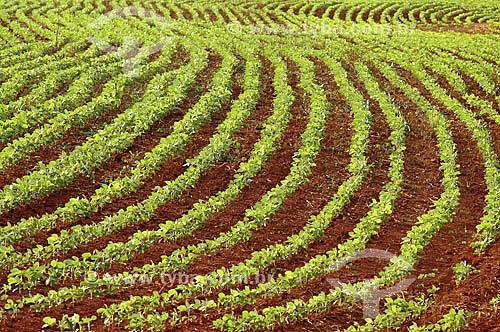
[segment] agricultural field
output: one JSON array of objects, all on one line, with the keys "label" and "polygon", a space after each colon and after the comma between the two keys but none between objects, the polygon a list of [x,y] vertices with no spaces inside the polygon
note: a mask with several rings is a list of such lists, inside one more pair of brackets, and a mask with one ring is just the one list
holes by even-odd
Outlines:
[{"label": "agricultural field", "polygon": [[500,331],[500,2],[492,0],[359,0],[331,1],[275,0],[164,1],[154,0],[2,0],[0,10],[0,331]]}]

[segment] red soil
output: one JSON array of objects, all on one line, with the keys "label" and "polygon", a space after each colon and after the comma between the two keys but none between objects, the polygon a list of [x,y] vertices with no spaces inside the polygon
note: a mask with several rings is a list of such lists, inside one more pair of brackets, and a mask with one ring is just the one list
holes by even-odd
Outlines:
[{"label": "red soil", "polygon": [[[420,259],[410,277],[416,277],[423,273],[436,272],[435,276],[417,280],[403,294],[410,299],[432,285],[439,287],[430,309],[415,321],[419,324],[435,322],[452,307],[475,312],[470,321],[469,331],[498,331],[499,313],[494,311],[489,301],[500,293],[500,243],[492,244],[483,255],[475,255],[470,245],[486,204],[485,166],[476,141],[458,117],[436,100],[415,76],[399,68],[397,72],[450,121],[453,138],[457,146],[457,162],[460,166],[459,186],[460,192],[459,205],[453,220],[442,227],[420,254]],[[255,230],[249,240],[199,259],[181,271],[187,274],[205,274],[221,267],[229,267],[251,257],[253,252],[284,241],[288,236],[298,233],[312,216],[321,210],[348,176],[347,166],[350,162],[349,145],[352,137],[351,118],[346,100],[339,92],[334,77],[321,59],[311,58],[316,67],[316,80],[325,90],[332,108],[316,162],[307,181],[288,197],[267,224]],[[443,191],[437,140],[424,112],[397,87],[392,85],[372,63],[367,64],[382,88],[400,108],[409,126],[404,155],[403,184],[391,215],[382,224],[380,230],[366,246],[399,254],[402,239],[417,221],[417,217],[430,210]],[[255,178],[223,212],[215,214],[191,235],[173,242],[159,243],[122,264],[113,264],[105,270],[110,273],[129,271],[150,262],[157,262],[177,249],[214,238],[227,231],[268,191],[277,186],[290,170],[294,153],[298,149],[309,118],[310,101],[299,85],[298,65],[287,59],[290,84],[296,99],[290,110],[293,115],[280,140],[278,148]],[[88,243],[56,257],[61,260],[103,248],[110,242],[127,241],[136,231],[157,229],[159,224],[182,217],[197,202],[225,189],[241,162],[247,159],[254,144],[259,138],[262,125],[271,114],[276,93],[272,84],[274,69],[269,60],[260,56],[263,67],[261,96],[254,113],[235,137],[237,144],[230,150],[227,158],[219,160],[212,168],[203,173],[196,186],[157,210],[149,222],[132,225],[116,233]],[[275,275],[301,266],[315,256],[323,254],[349,238],[349,233],[369,210],[371,201],[376,199],[389,179],[390,129],[378,102],[369,95],[353,66],[358,59],[355,53],[341,61],[354,85],[367,101],[374,116],[367,155],[372,166],[364,183],[321,238],[296,254],[276,262],[261,272]],[[221,61],[219,55],[211,54],[208,68],[198,76],[185,101],[172,113],[134,141],[131,147],[114,155],[92,174],[79,177],[71,185],[0,216],[0,225],[49,212],[63,205],[70,198],[84,195],[88,198],[107,178],[129,174],[125,167],[132,165],[169,133],[171,125],[182,117],[208,89],[208,85]],[[103,207],[94,215],[38,233],[15,244],[15,249],[21,252],[38,244],[45,245],[50,234],[57,233],[74,225],[94,223],[148,197],[155,188],[183,173],[186,160],[196,155],[207,143],[241,92],[242,71],[235,74],[232,98],[200,128],[183,151],[164,164],[156,174],[145,180],[140,190]],[[388,262],[375,259],[355,261],[350,267],[321,277],[272,298],[260,298],[256,304],[207,312],[195,319],[175,327],[165,327],[165,331],[212,331],[211,322],[227,313],[241,314],[243,310],[259,309],[284,304],[296,298],[306,299],[332,288],[328,278],[338,278],[346,282],[356,282],[376,275]],[[25,308],[16,315],[0,321],[0,331],[39,331],[46,315],[59,318],[64,314],[94,315],[97,308],[126,300],[132,295],[149,295],[156,291],[167,291],[170,286],[140,285],[36,312]],[[83,128],[73,129],[59,141],[34,153],[32,157],[18,163],[2,175],[0,186],[8,184],[31,171],[39,161],[47,162],[83,143],[90,131],[98,128],[134,103],[129,93],[143,94],[145,81],[132,86],[123,98],[121,105]],[[363,321],[361,305],[336,306],[303,320],[276,327],[275,331],[330,331]],[[463,33],[488,33],[498,29],[484,22],[465,25],[419,26],[423,30],[435,32],[450,30]],[[464,259],[481,270],[459,285],[455,284],[453,266]],[[492,102],[496,111],[500,111],[500,104],[467,75],[461,74],[470,92]],[[278,24],[281,20],[272,10],[274,4],[265,2],[248,8],[261,21],[265,15]],[[464,106],[477,113],[445,79],[429,69],[430,73],[447,92]],[[211,21],[218,19],[211,9],[193,12],[186,3],[177,7],[188,21],[195,15]],[[500,154],[500,125],[483,115],[482,119],[491,135],[495,151]],[[227,24],[230,20],[227,9],[243,24],[242,14],[255,24],[249,12],[225,8],[217,11]],[[281,9],[291,16],[306,6],[305,14],[323,16],[328,7],[321,7],[311,13],[312,6],[305,3],[291,13],[288,6]],[[123,331],[125,326],[107,327],[100,317],[93,330]],[[342,8],[341,20],[356,19],[363,8],[354,9],[351,17],[346,17],[349,8]],[[31,292],[46,294],[53,288],[39,284]],[[78,284],[81,278],[60,281],[58,287]],[[167,7],[166,14],[178,20],[174,9]],[[201,294],[198,298],[217,299],[217,294]],[[375,22],[379,22],[384,8],[373,14]],[[30,292],[10,294],[16,300]],[[5,284],[8,272],[2,271],[0,278]],[[410,19],[409,9],[402,12],[402,18]],[[185,56],[179,55],[174,64],[179,66]],[[365,11],[361,19],[366,20],[371,12]],[[388,17],[393,17],[397,9],[391,9]],[[105,9],[111,9],[109,2],[104,1]],[[30,93],[27,86],[20,94]],[[153,10],[159,13],[159,8],[152,4]],[[421,18],[416,10],[413,18]],[[426,19],[430,19],[430,11],[426,11]],[[159,309],[168,312],[172,307]]]}]

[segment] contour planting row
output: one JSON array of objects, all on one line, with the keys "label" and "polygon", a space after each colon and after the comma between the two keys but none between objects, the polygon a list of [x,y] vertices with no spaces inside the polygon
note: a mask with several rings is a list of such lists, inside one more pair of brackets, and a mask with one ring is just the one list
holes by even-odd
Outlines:
[{"label": "contour planting row", "polygon": [[[9,137],[24,131],[43,120],[48,119],[47,123],[31,132],[9,143],[0,153],[0,170],[5,170],[23,158],[27,157],[41,147],[49,144],[64,136],[65,132],[71,129],[85,124],[110,110],[119,106],[126,89],[134,83],[146,80],[162,71],[170,62],[175,48],[168,48],[154,61],[138,67],[139,77],[117,74],[121,68],[118,63],[114,62],[103,68],[102,72],[93,72],[85,73],[77,80],[72,83],[66,94],[57,97],[29,111],[20,113],[6,123],[10,125],[5,127],[5,135]],[[105,78],[111,78],[103,86],[99,95],[88,102],[98,81]]]},{"label": "contour planting row", "polygon": [[55,70],[62,70],[81,63],[81,62],[93,58],[100,53],[95,48],[91,48],[82,53],[80,57],[69,57],[54,61],[50,61],[57,57],[53,56],[48,56],[48,63],[43,64],[43,57],[41,61],[33,60],[33,63],[28,64],[26,69],[24,70],[17,68],[19,66],[13,66],[3,71],[2,79],[5,80],[0,87],[0,103],[7,103],[15,99],[25,86],[26,87],[30,82],[36,82],[37,80],[41,80]]},{"label": "contour planting row", "polygon": [[[227,189],[212,197],[205,203],[201,202],[196,204],[194,208],[178,220],[174,222],[169,221],[161,226],[159,230],[155,232],[148,232],[152,235],[156,235],[157,239],[163,229],[169,225],[177,225],[180,231],[183,224],[187,234],[189,233],[190,222],[200,224],[205,220],[213,213],[224,208],[229,201],[234,200],[243,187],[249,184],[251,180],[263,165],[270,153],[268,151],[264,151],[263,147],[270,147],[272,152],[274,143],[281,135],[279,130],[275,131],[276,127],[271,127],[271,123],[287,121],[288,116],[287,109],[289,103],[286,99],[284,104],[280,104],[280,113],[275,114],[268,122],[268,127],[264,131],[262,139],[256,145],[248,162],[240,164],[240,169],[232,182]],[[253,59],[248,59],[245,82],[245,91],[239,100],[233,106],[225,122],[218,129],[228,128],[230,123],[236,124],[234,120],[241,115],[242,107],[249,108],[244,112],[248,115],[251,109],[251,105],[242,104],[244,100],[251,100],[258,96],[255,75],[257,75],[258,65]],[[49,294],[49,297],[44,299],[49,304],[58,298],[61,302],[70,299],[72,294],[76,298],[80,297],[86,293],[100,292],[95,286],[93,291],[85,286],[89,281],[88,277],[81,283],[81,287],[74,287],[69,293],[67,289],[60,289],[59,294]],[[218,135],[214,136],[212,142],[217,142],[220,137],[225,134],[220,129]],[[39,300],[35,301],[38,305],[43,305],[43,296],[39,296]],[[182,236],[183,232],[170,234],[175,238]],[[135,241],[130,241],[123,246],[136,245]],[[137,233],[134,237],[146,234],[147,232]],[[206,151],[214,146],[209,146]],[[288,92],[288,98],[290,98],[290,92]]]},{"label": "contour planting row", "polygon": [[[435,203],[435,208],[417,219],[421,222],[413,228],[402,241],[401,255],[394,257],[378,279],[377,277],[367,282],[360,282],[353,285],[343,284],[343,288],[335,287],[328,293],[323,292],[316,296],[311,297],[308,301],[297,299],[289,302],[284,306],[269,307],[263,310],[261,315],[258,311],[244,312],[242,317],[237,318],[229,314],[217,323],[227,328],[242,329],[246,327],[256,326],[269,327],[278,323],[290,322],[304,317],[314,312],[325,310],[335,303],[340,304],[345,303],[345,296],[355,299],[371,290],[375,286],[388,286],[406,275],[418,260],[418,255],[432,237],[444,223],[451,221],[458,202],[458,168],[455,162],[454,144],[445,117],[430,106],[426,111],[438,138],[438,144],[442,161],[442,168],[444,173],[443,184],[445,191]],[[331,264],[330,255],[336,256],[338,250],[332,250],[327,255],[316,257],[303,267],[290,271],[280,279],[272,281],[274,287],[269,287],[269,291],[276,292],[294,287],[307,280],[308,272],[316,276],[335,270],[337,264]],[[402,82],[401,88],[413,99],[423,105],[428,103],[419,93]]]},{"label": "contour planting row", "polygon": [[[17,112],[11,117],[5,120],[0,123],[0,141],[5,142],[9,142],[14,138],[26,133],[49,120],[54,118],[65,111],[70,111],[90,100],[94,91],[94,88],[98,82],[105,81],[119,72],[120,68],[119,64],[112,57],[98,58],[97,61],[90,61],[91,65],[102,66],[102,70],[98,71],[92,70],[89,64],[83,63],[68,70],[76,75],[81,74],[78,78],[71,83],[66,94],[59,95],[35,106],[35,107]],[[15,153],[8,153],[14,161],[17,157]],[[51,81],[44,81],[43,84],[49,83]],[[7,166],[3,165],[2,171]],[[14,144],[22,144],[11,142]]]},{"label": "contour planting row", "polygon": [[[258,296],[271,297],[286,291],[318,276],[329,273],[338,268],[338,264],[355,256],[358,251],[364,249],[371,236],[376,233],[380,225],[387,216],[392,213],[392,208],[401,186],[402,178],[404,145],[406,124],[398,108],[390,102],[387,96],[379,90],[378,86],[367,72],[367,68],[357,63],[358,72],[370,94],[378,101],[391,129],[390,141],[394,147],[390,157],[391,161],[389,176],[391,180],[380,194],[379,199],[373,203],[371,209],[365,217],[361,219],[352,232],[350,232],[351,238],[326,254],[312,259],[303,266],[292,271],[288,271],[283,275],[279,275],[269,283],[260,284],[257,288],[238,291],[232,290],[230,295],[219,295],[219,301],[221,305],[232,306],[255,302]],[[229,329],[248,329],[253,323],[257,327],[268,327],[276,322],[255,314],[258,312],[244,312],[241,320],[230,314],[226,314],[223,318],[214,322],[214,326]],[[339,65],[329,59],[325,61],[333,72]],[[261,322],[260,318],[265,318]]]},{"label": "contour planting row", "polygon": [[[114,152],[122,150],[129,146],[135,138],[147,130],[152,124],[173,111],[174,107],[182,101],[189,86],[194,80],[196,74],[206,66],[206,54],[193,50],[193,59],[189,64],[175,71],[158,76],[153,79],[142,100],[125,111],[83,144],[77,147],[69,155],[63,152],[58,159],[47,164],[40,165],[39,169],[19,179],[13,184],[4,187],[0,194],[0,211],[5,212],[20,204],[28,202],[32,199],[42,197],[48,193],[64,187],[78,176],[89,172],[108,159]],[[111,95],[109,104],[119,103],[118,99]],[[63,130],[71,126],[63,123],[58,125]],[[163,88],[169,83],[170,78],[175,78],[168,89]]]},{"label": "contour planting row", "polygon": [[[210,166],[224,149],[233,143],[229,138],[241,126],[241,122],[250,115],[258,97],[259,80],[255,79],[258,69],[258,63],[253,60],[253,56],[247,56],[248,60],[246,74],[246,90],[239,100],[233,104],[232,110],[229,114],[225,122],[219,126],[219,131],[211,140],[211,144],[204,149],[198,157],[189,161],[190,167],[184,174],[178,178],[177,184],[182,184],[186,178],[201,173],[202,169]],[[257,172],[265,160],[265,155],[260,158],[257,164],[251,163],[242,164],[241,170],[248,171],[248,174],[241,174],[236,177],[233,185],[224,192],[210,200],[206,206],[210,208],[215,201],[215,207],[223,207],[224,199],[230,198],[238,188],[237,186],[244,186],[250,182],[253,172]],[[190,214],[186,215],[190,218],[181,218],[185,226],[189,226],[188,219],[193,219],[200,216],[198,212],[202,212],[202,204],[198,203]],[[134,239],[126,243],[116,243],[115,245],[123,245],[125,248],[133,246],[137,246],[137,241]],[[157,233],[161,233],[165,228],[165,226],[170,226],[173,222],[166,222]],[[111,245],[103,253],[112,253],[113,246]],[[258,152],[254,152],[254,156],[259,156],[263,148],[259,148]],[[188,185],[194,185],[196,179],[188,181]],[[176,184],[176,180],[168,183],[173,190],[172,184]],[[269,129],[266,131],[270,135],[276,134]],[[134,236],[139,237],[145,233],[138,233]],[[271,137],[275,140],[280,137]],[[219,205],[216,200],[221,201]],[[96,252],[96,257],[100,254]],[[114,259],[111,255],[109,258]]]},{"label": "contour planting row", "polygon": [[[265,267],[281,257],[285,257],[307,246],[307,244],[317,238],[328,224],[329,213],[334,214],[339,212],[340,208],[334,204],[337,203],[341,206],[347,202],[349,198],[363,180],[366,170],[366,161],[363,155],[363,151],[367,144],[361,139],[358,146],[353,145],[352,149],[356,160],[351,164],[351,168],[358,167],[356,176],[345,182],[333,201],[318,218],[314,218],[301,234],[293,236],[286,241],[287,245],[275,245],[253,254],[251,259],[229,269],[222,268],[209,275],[198,277],[196,283],[180,286],[170,292],[162,294],[156,294],[150,297],[134,297],[130,300],[122,303],[118,307],[114,306],[101,310],[108,322],[113,322],[116,318],[112,316],[117,313],[118,321],[127,317],[122,316],[123,312],[136,306],[136,311],[140,316],[131,323],[135,326],[142,323],[147,324],[156,319],[166,320],[169,315],[153,313],[153,317],[143,315],[152,310],[156,304],[166,305],[175,299],[179,300],[182,298],[186,299],[197,292],[210,293],[224,286],[229,285],[240,277],[249,276],[259,271],[259,267]],[[303,59],[301,63],[298,59],[293,59],[302,65],[303,74],[302,83],[307,92],[318,94],[318,86],[311,91],[312,87],[306,85],[310,76],[306,74],[305,68],[310,70],[312,64]],[[192,309],[207,309],[213,305],[213,301],[198,301],[191,305]],[[161,264],[153,270],[155,275],[164,272],[174,271],[182,267],[180,265],[170,269],[164,269]],[[176,309],[171,318],[175,324],[175,318],[184,311],[182,306],[180,310]],[[366,137],[367,131],[361,129],[359,135]],[[167,267],[168,260],[164,259],[162,263]],[[306,130],[302,138],[305,139],[308,131]],[[185,255],[188,259],[190,255],[189,250]],[[359,116],[358,121],[365,121]],[[313,129],[310,122],[308,129]],[[127,274],[122,278],[127,281]],[[220,239],[215,239],[215,244]],[[311,139],[315,136],[310,135]],[[363,167],[363,159],[365,164]]]},{"label": "contour planting row", "polygon": [[[211,113],[217,110],[230,96],[231,77],[235,67],[236,59],[230,55],[225,57],[222,68],[214,79],[211,92],[201,98],[199,102],[186,114],[182,120],[174,124],[172,133],[146,154],[144,159],[140,160],[132,171],[130,176],[114,179],[107,184],[96,190],[96,194],[89,199],[72,199],[63,207],[57,210],[52,214],[47,214],[39,218],[31,218],[13,226],[4,228],[9,236],[17,233],[32,234],[42,229],[46,229],[62,223],[74,220],[80,217],[94,213],[100,207],[111,202],[115,199],[136,191],[142,185],[145,178],[154,174],[156,170],[176,153],[182,150],[198,127],[209,118]],[[144,219],[145,215],[138,219],[137,211],[130,208],[126,211],[120,211],[116,215],[108,217],[100,223],[83,227],[75,226],[70,233],[66,231],[58,235],[54,234],[49,239],[49,246],[36,248],[23,254],[19,253],[18,258],[25,257],[21,261],[27,263],[34,260],[48,257],[59,252],[65,252],[82,244],[138,221]],[[195,177],[188,182],[182,183],[186,176],[193,174],[194,165],[190,172],[180,179],[168,185],[172,195],[169,200],[178,195],[197,179]],[[158,191],[148,199],[140,203],[138,207],[151,204],[155,198],[157,207],[162,204],[158,199]],[[81,242],[82,235],[85,241]],[[16,240],[11,237],[10,241]],[[134,217],[128,219],[127,216]]]},{"label": "contour planting row", "polygon": [[[235,142],[231,138],[254,108],[259,96],[258,90],[259,84],[255,78],[258,70],[258,63],[250,59],[247,65],[246,86],[246,92],[240,96],[239,100],[233,104],[232,109],[227,118],[219,127],[217,134],[211,139],[211,143],[202,150],[197,157],[187,161],[188,169],[180,176],[172,181],[167,181],[164,187],[158,187],[146,200],[106,218],[101,223],[89,225],[73,227],[72,232],[53,236],[49,240],[50,245],[43,248],[35,248],[33,252],[38,259],[42,255],[50,255],[55,252],[66,251],[81,244],[82,240],[86,242],[117,230],[131,224],[149,219],[157,208],[176,197],[190,186],[194,186],[203,172],[213,166],[214,162]],[[87,270],[78,271],[75,264],[80,265],[82,268],[89,264],[95,265],[95,269],[101,264],[106,265],[116,259],[122,259],[129,251],[132,258],[134,252],[144,246],[143,251],[161,238],[153,239],[150,244],[147,240],[147,232],[138,232],[128,243],[112,243],[103,251],[93,253],[99,258],[81,262],[74,260],[74,273],[79,276]],[[53,274],[57,275],[62,273],[59,269],[51,269]],[[166,223],[159,229],[164,231],[170,223]],[[144,241],[138,241],[141,236]],[[70,263],[67,259],[66,263]]]},{"label": "contour planting row", "polygon": [[141,186],[145,179],[155,174],[158,169],[173,156],[184,148],[194,132],[217,110],[227,101],[231,94],[231,77],[234,72],[237,61],[231,53],[221,51],[223,57],[223,61],[220,71],[214,76],[209,93],[201,97],[199,102],[179,121],[172,126],[172,132],[168,137],[161,139],[159,143],[139,161],[131,171],[129,176],[116,178],[97,189],[94,195],[88,198],[74,198],[68,201],[64,206],[57,209],[52,213],[41,216],[24,219],[13,225],[8,225],[0,230],[0,242],[6,244],[12,244],[26,237],[32,236],[39,231],[47,230],[59,225],[73,221],[96,212],[101,207],[138,190]]},{"label": "contour planting row", "polygon": [[[273,150],[274,142],[279,139],[282,128],[283,121],[287,121],[288,115],[287,109],[291,103],[291,94],[290,88],[280,89],[280,97],[275,104],[275,113],[266,122],[266,126],[260,141],[255,146],[251,156],[248,162],[241,165],[240,170],[226,191],[221,192],[217,195],[212,197],[208,202],[215,203],[221,199],[228,196],[232,192],[236,194],[242,189],[237,188],[243,186],[249,183],[251,179],[262,166]],[[229,238],[221,233],[221,241],[209,241],[197,249],[210,249],[206,245],[210,243],[214,250],[216,244],[223,245]],[[277,77],[274,82],[278,84],[282,82],[282,78],[285,73],[284,71],[276,72]],[[256,214],[259,210],[252,209],[247,211],[255,211]],[[263,213],[265,208],[263,205],[261,209]],[[206,205],[207,209],[213,204]],[[150,270],[146,265],[145,271]],[[185,257],[191,259],[193,255]],[[178,253],[181,254],[183,250],[179,250]],[[270,150],[265,152],[263,155],[263,150]],[[301,158],[310,159],[305,156]],[[234,230],[239,229],[236,226]],[[192,253],[196,254],[197,250]],[[205,252],[199,251],[200,254]],[[266,217],[262,214],[262,218]]]}]

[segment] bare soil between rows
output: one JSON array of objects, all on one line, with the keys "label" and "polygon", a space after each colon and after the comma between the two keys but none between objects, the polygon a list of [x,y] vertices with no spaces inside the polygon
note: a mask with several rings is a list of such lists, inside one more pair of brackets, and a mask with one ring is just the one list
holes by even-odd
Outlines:
[{"label": "bare soil between rows", "polygon": [[[476,142],[463,122],[434,97],[415,76],[395,66],[399,75],[422,94],[449,121],[451,133],[457,146],[457,162],[460,166],[459,185],[460,192],[459,205],[453,220],[442,227],[420,254],[420,260],[409,276],[415,278],[424,273],[436,275],[417,280],[403,293],[406,298],[415,298],[432,286],[437,287],[430,309],[414,320],[420,325],[436,322],[453,307],[475,312],[466,331],[500,331],[500,311],[494,311],[489,301],[500,294],[500,243],[492,244],[483,255],[476,255],[470,246],[486,205],[485,196],[487,192],[484,161]],[[254,230],[251,238],[214,254],[202,256],[180,272],[190,275],[206,274],[222,267],[230,267],[252,257],[253,252],[284,241],[304,227],[311,216],[319,213],[349,174],[347,167],[350,161],[349,146],[353,134],[352,119],[346,99],[339,92],[335,79],[321,59],[311,58],[316,67],[316,81],[325,91],[332,107],[315,165],[307,181],[288,197],[266,224]],[[422,215],[430,210],[443,191],[442,176],[437,139],[424,112],[397,87],[392,85],[372,63],[366,63],[382,89],[401,110],[408,125],[403,175],[404,180],[392,213],[382,224],[379,232],[369,240],[367,247],[399,254],[402,240]],[[289,82],[296,99],[290,111],[293,115],[275,151],[255,178],[223,212],[215,214],[190,235],[172,242],[159,243],[123,263],[112,264],[106,271],[113,274],[131,270],[151,262],[156,263],[175,250],[218,237],[223,232],[228,232],[264,194],[279,184],[287,175],[309,119],[310,100],[300,85],[300,72],[297,64],[287,59]],[[158,209],[150,221],[129,226],[121,231],[88,243],[54,258],[62,260],[106,247],[110,242],[127,241],[135,232],[155,229],[167,220],[175,220],[189,211],[196,203],[224,190],[235,174],[239,164],[247,159],[253,146],[260,136],[262,125],[271,114],[276,93],[272,83],[275,68],[262,56],[261,96],[254,113],[235,136],[236,143],[227,155],[202,174],[197,185]],[[367,154],[371,168],[364,183],[322,237],[300,252],[275,262],[261,272],[271,276],[302,266],[317,255],[321,255],[349,239],[351,232],[389,181],[390,129],[379,104],[368,92],[356,72],[353,62],[360,59],[340,59],[354,86],[366,99],[373,117]],[[170,132],[170,126],[182,117],[208,89],[208,85],[221,61],[217,55],[211,54],[208,67],[198,76],[185,101],[172,113],[134,141],[132,146],[114,155],[90,176],[82,175],[67,187],[0,216],[0,224],[52,212],[73,197],[91,194],[111,176],[118,177]],[[145,180],[140,190],[103,207],[94,215],[38,233],[15,244],[15,249],[21,252],[38,244],[46,245],[48,236],[76,225],[94,223],[146,198],[156,187],[180,175],[186,168],[186,162],[208,144],[217,127],[224,119],[232,104],[242,93],[242,72],[235,74],[231,99],[202,126],[183,151],[164,164],[156,174]],[[282,305],[299,298],[306,300],[332,288],[330,278],[337,278],[345,282],[358,282],[378,274],[387,264],[383,259],[363,259],[342,270],[316,278],[305,284],[270,298],[259,298],[255,304],[209,311],[174,327],[165,326],[165,331],[215,331],[211,323],[229,312],[240,316],[243,311]],[[61,305],[38,312],[24,309],[16,315],[0,321],[0,331],[40,331],[45,316],[61,318],[63,314],[90,316],[99,308],[126,300],[132,295],[150,295],[155,291],[165,291],[173,287],[153,283],[125,288],[116,292]],[[65,147],[68,151],[85,141],[91,132],[133,104],[131,97],[125,96],[121,105],[85,127],[73,130],[53,145],[40,149],[29,158],[14,165],[0,181],[3,186],[32,171],[38,162],[54,160]],[[276,326],[273,331],[329,331],[346,328],[355,322],[363,323],[362,306],[334,306],[327,310],[309,315],[306,319]],[[268,19],[279,23],[283,17],[270,12],[238,12],[235,8],[192,10],[186,5],[169,5],[165,11],[172,19],[178,19],[179,12],[189,22],[197,16],[205,20],[231,22],[230,14],[240,22]],[[418,25],[418,29],[434,33],[449,31],[471,34],[498,33],[498,28],[487,23],[440,25]],[[468,261],[480,270],[461,284],[456,285],[452,268],[459,261]],[[492,103],[496,111],[500,111],[500,105],[470,77],[462,74],[469,91]],[[500,125],[485,115],[480,115],[491,135],[494,151],[500,153]],[[324,16],[329,7],[314,8],[305,3],[293,9],[285,6],[280,9],[290,15],[303,11],[307,15]],[[446,92],[466,107],[477,113],[444,78],[428,70]],[[94,331],[126,331],[125,325],[108,327],[100,317],[94,325]],[[338,15],[341,20],[357,20],[363,8],[350,11],[343,7]],[[53,288],[41,284],[30,292],[46,294]],[[144,93],[144,82],[131,87],[130,92]],[[68,279],[57,286],[77,285],[82,279]],[[197,294],[198,299],[218,299],[216,294]],[[376,23],[381,19],[384,8],[372,14]],[[226,293],[245,286],[237,285],[220,290]],[[27,295],[28,291],[12,294],[14,299]],[[366,10],[360,20],[365,21],[371,13]],[[409,8],[401,14],[406,19],[410,18]],[[5,270],[0,276],[4,283],[8,274]],[[412,323],[406,322],[401,329],[406,330]],[[169,311],[174,307],[165,307],[158,311]],[[420,10],[412,13],[420,18]],[[393,16],[396,10],[392,9],[388,16]],[[333,9],[328,16],[336,15]]]}]

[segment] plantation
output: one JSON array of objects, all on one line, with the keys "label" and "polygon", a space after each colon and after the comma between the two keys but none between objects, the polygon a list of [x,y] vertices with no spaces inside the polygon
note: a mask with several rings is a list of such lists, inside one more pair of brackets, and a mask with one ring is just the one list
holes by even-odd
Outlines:
[{"label": "plantation", "polygon": [[455,0],[236,1],[78,0],[4,0],[0,8],[0,331],[395,331],[500,331],[500,58],[500,3],[492,0],[459,1]]}]

